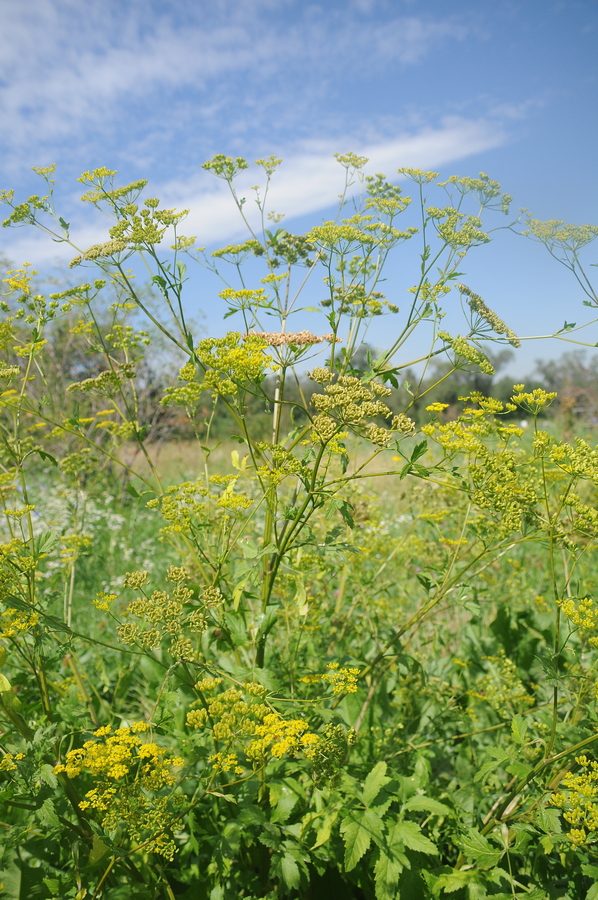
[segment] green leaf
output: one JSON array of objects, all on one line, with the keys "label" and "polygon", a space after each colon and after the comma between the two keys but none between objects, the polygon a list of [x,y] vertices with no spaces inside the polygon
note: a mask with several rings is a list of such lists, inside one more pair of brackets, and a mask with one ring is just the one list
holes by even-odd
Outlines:
[{"label": "green leaf", "polygon": [[527,777],[534,767],[529,764],[518,761],[515,761],[507,767],[507,771],[519,779],[523,779]]},{"label": "green leaf", "polygon": [[382,761],[377,764],[367,776],[364,783],[363,795],[364,805],[370,806],[381,790],[390,780],[386,775],[387,764]]},{"label": "green leaf", "polygon": [[127,491],[133,498],[137,499],[141,497],[142,496],[138,490],[134,487],[132,483],[128,482],[126,486]]},{"label": "green leaf", "polygon": [[438,851],[434,843],[431,841],[422,833],[421,828],[418,823],[407,821],[401,821],[395,823],[393,831],[393,837],[402,841],[406,847],[412,850],[432,855],[438,855]]},{"label": "green leaf", "polygon": [[58,784],[58,780],[56,776],[53,771],[53,766],[49,764],[43,764],[40,768],[38,774],[39,779],[50,787],[55,788]]},{"label": "green leaf", "polygon": [[522,715],[516,715],[511,723],[511,729],[513,737],[516,743],[521,744],[525,743],[525,737],[528,726],[526,721]]},{"label": "green leaf", "polygon": [[453,893],[467,886],[475,875],[472,871],[456,871],[440,875],[434,886],[434,894],[437,896],[441,889],[446,893]]},{"label": "green leaf", "polygon": [[337,809],[324,815],[322,822],[316,833],[316,841],[310,849],[311,851],[323,845],[329,840],[332,828],[338,818],[339,812]]},{"label": "green leaf", "polygon": [[375,891],[377,900],[396,900],[399,877],[403,869],[403,865],[396,859],[389,857],[386,853],[382,852],[375,866]]},{"label": "green leaf", "polygon": [[280,861],[280,871],[282,880],[287,888],[292,889],[298,888],[300,883],[300,872],[296,861],[291,854],[285,852]]},{"label": "green leaf", "polygon": [[491,868],[497,865],[503,855],[503,850],[493,847],[485,836],[475,829],[471,828],[461,840],[460,844],[465,854],[472,859],[482,868]]},{"label": "green leaf", "polygon": [[513,751],[502,748],[489,747],[487,750],[487,755],[493,757],[486,761],[480,768],[474,777],[474,783],[481,781],[488,774],[512,759]]},{"label": "green leaf", "polygon": [[8,680],[4,675],[0,674],[0,693],[3,693],[7,691],[11,691],[11,686]]},{"label": "green leaf", "polygon": [[267,606],[265,612],[258,616],[258,624],[256,636],[256,640],[259,640],[259,638],[267,636],[278,618],[279,608],[275,606]]},{"label": "green leaf", "polygon": [[[22,705],[21,702],[15,693],[10,689],[8,690],[0,690],[0,698],[6,710],[20,710]],[[4,679],[4,676],[0,675],[0,678]]]},{"label": "green leaf", "polygon": [[422,795],[415,795],[407,800],[402,807],[403,811],[411,810],[416,811],[427,811],[434,814],[441,815],[451,815],[452,811],[448,806],[432,798]]},{"label": "green leaf", "polygon": [[381,843],[383,839],[383,822],[372,810],[354,811],[344,818],[341,824],[340,829],[345,845],[345,871],[349,873],[357,864],[369,847],[372,839]]},{"label": "green leaf", "polygon": [[549,834],[558,834],[562,833],[562,827],[559,809],[551,807],[546,808],[540,808],[536,816],[536,821],[539,827],[545,832]]},{"label": "green leaf", "polygon": [[428,448],[428,444],[426,440],[424,440],[416,445],[412,452],[410,460],[412,464],[420,458],[426,453]]},{"label": "green leaf", "polygon": [[51,828],[59,828],[60,822],[54,808],[53,801],[48,797],[44,802],[41,807],[36,810],[36,816],[42,825],[45,825]]},{"label": "green leaf", "polygon": [[58,462],[55,457],[46,451],[36,447],[30,452],[37,452],[41,459],[49,461],[53,466],[58,466]]},{"label": "green leaf", "polygon": [[270,796],[270,800],[271,804],[274,808],[271,818],[271,822],[276,822],[283,823],[287,821],[291,814],[299,799],[296,794],[283,787],[280,797],[273,802],[271,789]]}]

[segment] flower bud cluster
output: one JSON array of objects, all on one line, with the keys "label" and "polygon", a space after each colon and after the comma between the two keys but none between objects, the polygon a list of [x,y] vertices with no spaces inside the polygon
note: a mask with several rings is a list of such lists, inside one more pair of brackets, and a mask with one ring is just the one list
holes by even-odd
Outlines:
[{"label": "flower bud cluster", "polygon": [[386,446],[396,432],[411,433],[414,429],[414,423],[404,414],[392,418],[390,430],[366,420],[378,417],[388,418],[392,415],[391,410],[380,398],[389,396],[392,392],[390,388],[378,382],[372,381],[365,384],[356,376],[342,375],[335,381],[330,370],[325,368],[318,368],[309,373],[311,379],[325,386],[324,393],[316,393],[312,395],[312,403],[319,413],[313,418],[311,440],[315,442],[327,443],[335,437],[340,438],[339,431],[342,424],[363,429],[364,435],[373,443],[379,446]]},{"label": "flower bud cluster", "polygon": [[476,294],[464,284],[457,284],[458,290],[468,298],[467,302],[472,310],[475,313],[488,323],[496,334],[504,334],[512,346],[517,348],[521,346],[521,343],[515,334],[503,321],[495,312],[488,307],[480,296]]},{"label": "flower bud cluster", "polygon": [[453,351],[456,355],[475,365],[477,365],[484,374],[493,375],[495,370],[490,361],[481,350],[473,346],[462,336],[453,337],[445,331],[439,331],[438,335]]},{"label": "flower bud cluster", "polygon": [[298,332],[288,332],[280,333],[260,332],[252,331],[243,337],[247,338],[253,336],[260,338],[265,341],[267,346],[276,347],[287,345],[297,346],[298,347],[317,344],[324,342],[341,342],[341,338],[336,337],[332,334],[327,334],[319,337],[306,330]]},{"label": "flower bud cluster", "polygon": [[223,598],[219,589],[213,586],[207,587],[198,598],[199,605],[195,608],[189,607],[195,593],[185,585],[189,577],[187,570],[183,567],[170,566],[167,573],[167,580],[174,583],[175,587],[171,592],[156,590],[149,594],[143,589],[147,579],[147,572],[127,573],[124,586],[142,591],[140,595],[126,607],[124,615],[137,617],[152,626],[144,631],[137,623],[128,622],[121,624],[118,629],[119,638],[126,644],[138,644],[147,649],[155,649],[167,639],[170,652],[175,658],[197,660],[199,655],[189,635],[201,635],[208,630],[210,611],[222,605]]}]

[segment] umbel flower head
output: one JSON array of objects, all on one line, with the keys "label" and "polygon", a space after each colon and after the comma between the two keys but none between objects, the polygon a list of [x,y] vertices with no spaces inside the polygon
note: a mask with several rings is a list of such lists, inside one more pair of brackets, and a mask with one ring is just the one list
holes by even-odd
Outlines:
[{"label": "umbel flower head", "polygon": [[55,766],[54,773],[63,773],[72,778],[88,773],[96,783],[79,805],[82,810],[96,810],[102,815],[101,824],[106,831],[113,831],[124,822],[128,836],[134,842],[144,841],[147,850],[172,859],[177,848],[167,830],[175,816],[169,812],[168,797],[155,796],[164,789],[172,789],[176,782],[175,769],[184,765],[182,757],[167,757],[165,748],[160,747],[153,741],[140,737],[151,728],[147,722],[137,722],[113,731],[110,725],[104,726],[94,732],[94,739],[85,742],[82,747],[68,752],[65,763]]},{"label": "umbel flower head", "polygon": [[327,334],[319,337],[306,330],[298,332],[291,332],[277,333],[250,331],[247,336],[255,336],[261,338],[270,346],[274,347],[286,345],[303,346],[317,344],[324,342],[341,342],[342,339],[332,334]]}]

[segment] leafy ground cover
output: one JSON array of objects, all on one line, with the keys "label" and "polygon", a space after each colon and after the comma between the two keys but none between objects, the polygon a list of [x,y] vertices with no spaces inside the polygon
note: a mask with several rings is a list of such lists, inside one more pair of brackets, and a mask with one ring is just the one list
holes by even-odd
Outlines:
[{"label": "leafy ground cover", "polygon": [[[473,390],[443,403],[442,384],[455,373],[492,373],[488,342],[517,345],[519,338],[461,279],[467,253],[490,240],[486,217],[508,214],[510,199],[487,175],[438,182],[436,173],[401,170],[414,186],[417,225],[400,225],[412,201],[382,176],[362,177],[365,159],[338,157],[347,175],[338,218],[300,236],[268,228],[266,197],[277,159],[258,161],[267,186],[256,198],[263,224],[244,241],[207,255],[178,230],[184,216],[142,196],[145,181],[118,188],[106,168],[83,174],[84,201],[103,207],[115,219],[105,243],[74,251],[72,268],[95,267],[90,279],[55,293],[38,292],[30,265],[7,271],[3,282],[0,452],[2,505],[0,656],[2,895],[8,898],[324,898],[595,898],[598,894],[597,646],[596,565],[598,458],[592,426],[580,426],[578,438],[546,419],[555,392],[516,384],[503,400]],[[184,287],[189,259],[224,274],[221,298],[243,326],[221,338],[197,339],[185,318]],[[530,220],[526,229],[579,277],[589,307],[598,305],[578,256],[598,230]],[[55,209],[53,169],[42,169],[48,193],[19,204],[5,191],[9,225],[37,225],[72,243],[69,227]],[[386,256],[411,240],[421,240],[420,264],[404,310],[379,291]],[[319,270],[329,293],[321,305],[325,335],[293,327],[306,277]],[[158,395],[147,377],[147,345],[153,338],[172,344],[179,371]],[[428,329],[430,348],[421,377],[405,386],[406,348],[415,327]],[[243,218],[247,209],[234,184],[246,161],[217,156],[205,168],[227,181]],[[393,342],[376,358],[364,346],[368,322],[388,314]],[[463,299],[464,335],[443,331],[443,298],[451,292]],[[140,255],[150,267],[161,304],[150,304],[130,269]],[[163,430],[174,418],[194,440],[168,444]],[[350,188],[361,178],[363,205],[347,209]],[[426,381],[426,370],[438,356],[445,361],[436,382]],[[444,206],[430,204],[430,191],[440,192]]]}]

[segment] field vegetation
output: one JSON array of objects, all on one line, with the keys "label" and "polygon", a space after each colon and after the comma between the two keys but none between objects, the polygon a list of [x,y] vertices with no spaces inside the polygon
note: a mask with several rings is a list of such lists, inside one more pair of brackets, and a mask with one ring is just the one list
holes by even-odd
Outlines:
[{"label": "field vegetation", "polygon": [[[321,900],[464,899],[595,900],[598,896],[598,633],[596,361],[580,351],[539,367],[524,385],[499,377],[520,339],[466,282],[467,255],[482,251],[497,226],[524,232],[569,269],[592,316],[598,301],[581,256],[598,229],[510,215],[511,198],[489,176],[447,178],[413,169],[400,170],[412,197],[382,175],[364,176],[365,159],[338,155],[345,181],[337,218],[296,236],[266,204],[279,159],[257,161],[259,229],[234,186],[247,161],[217,155],[204,167],[226,183],[248,229],[246,241],[208,253],[180,231],[186,213],[162,208],[141,180],[122,187],[105,167],[81,175],[85,201],[113,218],[104,244],[77,248],[55,199],[53,168],[37,169],[43,192],[22,202],[5,190],[6,227],[31,226],[73,246],[72,267],[53,291],[28,263],[5,267],[0,326],[0,761],[1,897],[9,899]],[[222,277],[221,301],[230,332],[205,338],[187,318],[185,286],[193,263]],[[387,258],[418,242],[412,289],[399,301],[383,278]],[[380,315],[387,317],[388,345],[377,353],[368,343],[368,325]],[[559,337],[592,347],[593,323],[566,325]],[[316,309],[303,306],[308,279],[323,279],[325,296]],[[446,305],[462,302],[461,334],[443,328]],[[416,329],[430,338],[427,355],[409,360],[409,340]],[[304,326],[318,311],[322,325],[316,334]]]}]

